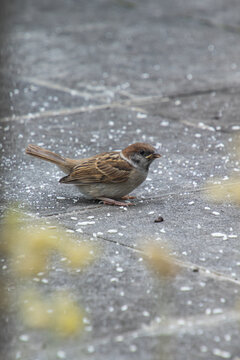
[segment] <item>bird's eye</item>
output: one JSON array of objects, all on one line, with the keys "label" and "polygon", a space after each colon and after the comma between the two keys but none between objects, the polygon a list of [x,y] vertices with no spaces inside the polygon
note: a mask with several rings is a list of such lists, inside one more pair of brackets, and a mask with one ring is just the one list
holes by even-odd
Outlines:
[{"label": "bird's eye", "polygon": [[142,150],[138,153],[143,156],[145,155],[145,151],[143,150]]}]

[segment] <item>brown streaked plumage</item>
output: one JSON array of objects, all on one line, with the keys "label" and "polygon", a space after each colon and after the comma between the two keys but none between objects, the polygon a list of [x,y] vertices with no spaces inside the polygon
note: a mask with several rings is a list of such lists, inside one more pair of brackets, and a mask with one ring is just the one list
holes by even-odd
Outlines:
[{"label": "brown streaked plumage", "polygon": [[149,167],[152,161],[160,156],[151,145],[144,143],[136,143],[129,146],[120,152],[107,152],[96,155],[89,158],[76,160],[63,157],[48,150],[35,145],[28,145],[25,153],[56,164],[61,170],[68,174],[60,179],[60,183],[70,184],[74,184],[78,186],[80,191],[86,196],[92,198],[102,200],[105,204],[124,205],[129,205],[131,204],[115,200],[123,198],[133,198],[126,196],[142,183],[146,179]]},{"label": "brown streaked plumage", "polygon": [[119,153],[115,152],[110,152],[108,153],[103,153],[93,157],[83,160],[79,161],[79,164],[73,167],[69,175],[64,177],[59,181],[62,183],[88,184],[103,182],[101,183],[117,183],[127,181],[131,169],[131,165],[121,158]]}]

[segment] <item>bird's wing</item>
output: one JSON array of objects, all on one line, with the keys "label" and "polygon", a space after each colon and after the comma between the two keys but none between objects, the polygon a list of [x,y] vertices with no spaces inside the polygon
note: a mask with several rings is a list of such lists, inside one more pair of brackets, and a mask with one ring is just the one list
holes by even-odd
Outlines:
[{"label": "bird's wing", "polygon": [[71,183],[81,185],[97,183],[121,183],[127,181],[129,177],[132,167],[129,163],[120,157],[120,153],[116,152],[107,152],[81,161],[74,167],[68,176],[63,177],[60,181],[62,183]]}]

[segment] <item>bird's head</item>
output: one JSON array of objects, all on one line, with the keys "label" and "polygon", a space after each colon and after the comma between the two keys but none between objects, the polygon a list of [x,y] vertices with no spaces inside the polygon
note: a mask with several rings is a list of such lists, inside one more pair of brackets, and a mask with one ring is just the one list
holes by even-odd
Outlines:
[{"label": "bird's head", "polygon": [[155,151],[154,147],[146,143],[135,143],[131,145],[130,145],[123,150],[122,151],[123,156],[131,163],[134,167],[143,169],[147,171],[148,171],[150,165],[153,161],[154,160],[161,157],[161,155]]}]

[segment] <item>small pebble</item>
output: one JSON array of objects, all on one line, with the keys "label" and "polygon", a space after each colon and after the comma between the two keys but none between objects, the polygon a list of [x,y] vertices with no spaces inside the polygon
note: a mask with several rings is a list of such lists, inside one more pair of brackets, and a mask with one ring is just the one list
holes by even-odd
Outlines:
[{"label": "small pebble", "polygon": [[164,217],[160,216],[154,220],[155,223],[162,222],[165,220],[162,218]]}]

